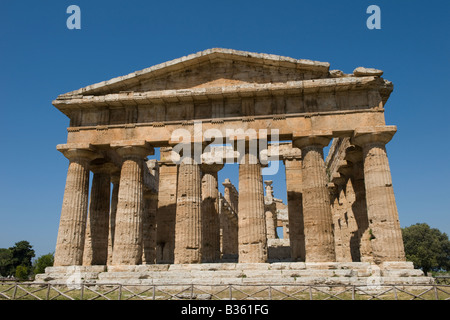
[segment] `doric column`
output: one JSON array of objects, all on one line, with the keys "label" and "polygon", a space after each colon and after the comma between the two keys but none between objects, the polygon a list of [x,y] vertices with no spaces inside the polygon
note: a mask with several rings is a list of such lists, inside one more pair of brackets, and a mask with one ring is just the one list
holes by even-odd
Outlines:
[{"label": "doric column", "polygon": [[140,263],[142,258],[142,225],[143,203],[143,166],[145,157],[153,152],[152,148],[143,143],[137,143],[134,145],[116,145],[116,151],[123,159],[120,178],[116,219],[116,224],[114,238],[114,245],[112,265],[135,265]]},{"label": "doric column", "polygon": [[220,225],[218,207],[219,203],[218,198],[219,193],[218,190],[218,180],[217,182],[218,171],[223,168],[223,164],[202,164],[201,168],[203,173],[202,182],[202,217],[203,227],[202,237],[203,235],[202,244],[202,262],[214,262],[220,260]]},{"label": "doric column", "polygon": [[318,262],[335,261],[335,254],[334,239],[331,210],[330,201],[327,186],[327,178],[325,166],[323,158],[323,148],[328,145],[331,138],[327,136],[314,135],[310,136],[295,138],[294,145],[301,149],[302,157],[302,187],[305,246],[306,262]]},{"label": "doric column", "polygon": [[261,263],[266,262],[268,257],[264,201],[263,183],[261,171],[261,164],[256,150],[249,150],[248,145],[245,149],[245,153],[241,158],[239,164],[239,192],[238,215],[239,263]]},{"label": "doric column", "polygon": [[109,221],[110,207],[110,187],[111,181],[110,177],[111,173],[115,168],[111,163],[91,165],[93,176],[88,218],[86,231],[85,244],[83,259],[83,265],[107,265],[108,249]]},{"label": "doric column", "polygon": [[120,176],[120,174],[112,174],[111,177],[111,182],[113,186],[112,190],[111,199],[110,211],[109,224],[108,249],[108,265],[112,265],[112,258],[114,245],[115,225],[117,208]]},{"label": "doric column", "polygon": [[265,209],[266,229],[267,239],[276,239],[277,235],[276,231],[277,227],[276,205],[273,199],[273,193],[272,180],[267,180],[263,182],[266,184],[265,188],[266,192],[265,199]]},{"label": "doric column", "polygon": [[237,258],[238,254],[238,224],[237,219],[238,193],[236,189],[228,178],[221,184],[224,186],[224,195],[222,201],[221,210],[221,218],[220,223],[222,231],[222,258],[224,259]]},{"label": "doric column", "polygon": [[148,191],[144,193],[144,204],[142,224],[143,232],[142,230],[143,238],[143,247],[142,264],[154,264],[156,257],[156,215],[158,203],[158,195],[154,193]]},{"label": "doric column", "polygon": [[157,263],[174,263],[175,232],[175,221],[176,213],[177,191],[178,165],[172,161],[172,147],[160,147],[159,175],[158,205],[157,214],[157,232],[156,230],[157,240],[156,259]]},{"label": "doric column", "polygon": [[396,126],[388,126],[384,127],[366,128],[355,130],[353,142],[363,148],[365,192],[366,192],[367,209],[373,254],[375,263],[387,261],[405,261],[405,255],[401,231],[393,188],[392,181],[385,144],[391,140],[396,131]]},{"label": "doric column", "polygon": [[235,187],[227,177],[224,182],[222,184],[224,187],[224,198],[230,206],[231,209],[235,212],[237,212],[238,208],[238,202],[239,196],[237,191]]},{"label": "doric column", "polygon": [[363,156],[361,148],[354,146],[352,146],[346,149],[345,158],[353,164],[353,169],[350,177],[355,195],[355,199],[352,208],[357,226],[357,240],[359,243],[359,260],[357,256],[356,261],[367,262],[372,262],[373,258],[370,238],[369,229],[369,223],[367,213],[366,197],[364,177],[363,160]]},{"label": "doric column", "polygon": [[55,253],[54,266],[60,266],[81,265],[82,263],[85,236],[86,218],[88,205],[89,189],[89,162],[95,158],[96,154],[89,150],[85,149],[71,149],[65,146],[58,146],[58,150],[62,152],[70,160],[67,176],[60,221],[56,247]]},{"label": "doric column", "polygon": [[174,263],[178,264],[201,263],[202,259],[202,213],[201,206],[202,200],[201,189],[201,172],[200,163],[198,155],[190,154],[192,155],[183,157],[179,166],[177,196],[175,236]]},{"label": "doric column", "polygon": [[302,165],[301,156],[294,156],[284,157],[286,181],[288,211],[289,231],[289,237],[292,261],[305,261],[305,240],[303,216],[302,179]]}]

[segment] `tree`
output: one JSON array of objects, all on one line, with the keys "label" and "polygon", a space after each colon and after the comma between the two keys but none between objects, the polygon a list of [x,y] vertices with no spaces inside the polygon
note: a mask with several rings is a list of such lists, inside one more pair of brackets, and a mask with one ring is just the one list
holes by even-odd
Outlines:
[{"label": "tree", "polygon": [[13,264],[12,261],[12,253],[10,249],[2,248],[0,248],[0,276],[4,276],[12,275]]},{"label": "tree", "polygon": [[450,242],[446,233],[441,233],[437,228],[430,228],[428,224],[424,223],[418,223],[402,229],[402,233],[405,249],[406,259],[413,262],[416,268],[421,268],[426,275],[429,271],[450,270]]},{"label": "tree", "polygon": [[32,259],[35,255],[35,253],[32,247],[28,241],[22,241],[15,243],[14,247],[8,248],[11,250],[13,257],[12,256],[13,265],[16,267],[20,265],[24,265],[28,268],[30,268],[32,264]]},{"label": "tree", "polygon": [[20,265],[16,267],[15,273],[15,277],[21,280],[27,280],[29,277],[29,269],[28,267],[23,265]]},{"label": "tree", "polygon": [[54,257],[53,253],[48,253],[50,254],[43,255],[37,258],[35,262],[34,263],[33,268],[34,274],[43,273],[45,272],[45,268],[51,266],[53,266],[54,261]]}]

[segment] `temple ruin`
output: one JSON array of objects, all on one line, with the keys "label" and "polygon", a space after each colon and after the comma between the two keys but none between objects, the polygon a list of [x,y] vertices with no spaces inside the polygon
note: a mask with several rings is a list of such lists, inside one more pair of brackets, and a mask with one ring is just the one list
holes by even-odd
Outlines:
[{"label": "temple ruin", "polygon": [[[49,281],[67,278],[74,271],[94,281],[162,281],[158,274],[173,275],[177,281],[295,281],[309,281],[325,276],[337,281],[364,281],[375,274],[388,281],[425,282],[430,280],[406,261],[386,148],[396,131],[396,127],[385,123],[384,107],[393,89],[392,83],[382,78],[383,72],[377,69],[358,67],[350,74],[330,69],[330,63],[217,48],[203,51],[58,96],[52,104],[70,119],[66,143],[56,147],[69,161],[54,263],[39,279]],[[269,167],[273,160],[282,162],[286,178],[287,203],[274,197],[273,190],[280,186],[271,178],[264,180],[262,170]],[[239,163],[239,181],[219,180],[218,173],[226,163]],[[148,159],[156,150],[159,154],[159,159]],[[185,133],[182,140],[176,133],[181,128]],[[214,146],[210,135],[216,133]],[[238,277],[244,271],[251,276]],[[187,147],[200,152],[189,153]],[[324,156],[326,146],[330,152]]]}]

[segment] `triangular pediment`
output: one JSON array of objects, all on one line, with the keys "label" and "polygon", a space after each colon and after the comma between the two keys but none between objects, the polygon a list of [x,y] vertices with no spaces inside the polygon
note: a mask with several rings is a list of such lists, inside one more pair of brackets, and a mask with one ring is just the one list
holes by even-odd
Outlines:
[{"label": "triangular pediment", "polygon": [[69,98],[73,96],[97,96],[127,91],[136,92],[144,92],[201,88],[222,87],[249,84],[280,83],[325,78],[329,77],[329,63],[302,59],[295,59],[276,55],[255,53],[228,49],[215,48],[203,51],[170,61],[122,76],[98,83],[62,95],[58,98]]}]

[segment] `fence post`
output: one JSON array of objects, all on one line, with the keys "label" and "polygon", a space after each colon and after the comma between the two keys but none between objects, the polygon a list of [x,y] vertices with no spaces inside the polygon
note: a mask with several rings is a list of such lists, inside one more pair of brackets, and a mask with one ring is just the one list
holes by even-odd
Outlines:
[{"label": "fence post", "polygon": [[435,284],[433,284],[435,296],[436,301],[437,300],[439,300],[438,296],[437,285]]},{"label": "fence post", "polygon": [[118,300],[121,300],[122,294],[122,284],[119,284],[119,291]]},{"label": "fence post", "polygon": [[84,292],[84,283],[81,283],[80,294],[80,300],[83,300]]},{"label": "fence post", "polygon": [[49,282],[47,286],[46,300],[49,300],[50,292],[50,290],[51,286]]},{"label": "fence post", "polygon": [[229,300],[232,300],[232,285],[229,285]]},{"label": "fence post", "polygon": [[18,284],[16,282],[15,284],[13,294],[13,295],[12,299],[15,300],[16,296],[17,288]]},{"label": "fence post", "polygon": [[272,296],[271,287],[269,284],[269,300],[272,300]]},{"label": "fence post", "polygon": [[355,285],[352,285],[352,300],[355,300]]}]

